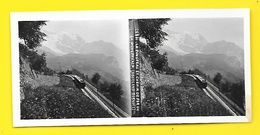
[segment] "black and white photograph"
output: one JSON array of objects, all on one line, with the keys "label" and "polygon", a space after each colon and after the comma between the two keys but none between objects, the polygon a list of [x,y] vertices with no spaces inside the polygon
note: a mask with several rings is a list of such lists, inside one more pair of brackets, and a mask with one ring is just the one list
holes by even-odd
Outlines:
[{"label": "black and white photograph", "polygon": [[153,19],[138,19],[134,20],[138,31],[139,40],[140,82],[140,105],[141,111],[135,116],[148,117],[164,117],[187,116],[245,116],[245,99],[244,54],[244,38],[243,18],[188,18],[182,19],[172,18],[157,18]]},{"label": "black and white photograph", "polygon": [[123,48],[124,44],[120,37],[121,31],[119,22],[112,20],[100,20],[96,21],[18,21],[19,33],[19,57],[20,69],[21,119],[51,119],[74,118],[99,118],[122,117],[126,117],[130,116],[129,109],[130,105],[128,104],[129,98],[129,80],[126,74],[126,60],[125,54]]},{"label": "black and white photograph", "polygon": [[136,10],[122,11],[118,10],[106,11],[80,11],[58,12],[31,12],[11,13],[12,74],[13,112],[13,127],[40,126],[61,126],[94,125],[157,124],[186,123],[247,122],[251,120],[250,42],[249,27],[249,9],[175,10],[171,10]]},{"label": "black and white photograph", "polygon": [[125,118],[131,116],[130,92],[129,61],[129,50],[127,38],[127,22],[117,19],[86,19],[80,20],[53,20],[49,19],[43,20],[22,20],[17,22],[19,54],[19,105],[20,109],[19,116],[21,120],[34,120],[77,119],[110,118]]},{"label": "black and white photograph", "polygon": [[247,34],[248,31],[245,18],[241,17],[219,15],[215,16],[194,16],[190,15],[178,17],[179,16],[158,17],[131,19],[129,20],[130,34],[131,69],[132,117],[144,117],[153,118],[170,117],[187,118],[215,116],[221,117],[222,116],[232,117],[237,116],[248,116],[250,106],[248,98],[250,91],[250,84],[248,84],[249,75],[248,51],[249,45]]}]

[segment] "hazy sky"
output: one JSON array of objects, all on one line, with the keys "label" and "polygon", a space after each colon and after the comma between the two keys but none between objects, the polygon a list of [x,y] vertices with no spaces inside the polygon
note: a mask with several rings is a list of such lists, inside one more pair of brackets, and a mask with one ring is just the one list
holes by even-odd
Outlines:
[{"label": "hazy sky", "polygon": [[164,27],[164,28],[177,32],[185,32],[185,31],[194,33],[198,33],[205,37],[208,42],[212,42],[217,41],[224,40],[235,43],[241,47],[242,49],[243,47],[244,43],[243,35],[244,37],[243,19],[241,18],[197,18],[193,19],[173,19],[167,23],[170,25]]},{"label": "hazy sky", "polygon": [[123,22],[119,20],[88,20],[86,21],[48,21],[46,26],[43,27],[43,30],[52,31],[50,32],[59,33],[66,32],[68,33],[77,34],[81,36],[87,43],[90,42],[102,40],[108,42],[112,43],[117,46],[121,49],[125,50],[125,46],[128,46],[128,44],[126,40],[125,39],[126,34],[129,32],[125,30],[128,28],[128,25]]}]

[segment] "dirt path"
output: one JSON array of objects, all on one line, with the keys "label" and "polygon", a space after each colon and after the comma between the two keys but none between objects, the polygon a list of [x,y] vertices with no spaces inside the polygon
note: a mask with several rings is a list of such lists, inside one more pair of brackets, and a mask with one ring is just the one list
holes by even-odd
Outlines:
[{"label": "dirt path", "polygon": [[157,78],[152,77],[148,75],[143,76],[141,82],[141,83],[143,86],[147,85],[145,86],[149,85],[155,88],[159,86],[165,85],[169,86],[173,86],[177,84],[180,84],[182,82],[182,78],[179,76],[171,75],[167,75],[159,74],[159,77]]},{"label": "dirt path", "polygon": [[31,85],[31,88],[35,89],[36,88],[40,86],[51,86],[59,84],[60,80],[61,79],[57,76],[50,76],[42,75],[38,75],[38,77],[34,79],[30,78],[28,78],[24,79],[25,82],[23,83]]},{"label": "dirt path", "polygon": [[165,85],[172,86],[178,84],[180,84],[182,82],[182,78],[180,76],[170,75],[165,75],[161,74],[159,75],[160,77],[156,80],[161,83],[159,84],[161,85]]}]

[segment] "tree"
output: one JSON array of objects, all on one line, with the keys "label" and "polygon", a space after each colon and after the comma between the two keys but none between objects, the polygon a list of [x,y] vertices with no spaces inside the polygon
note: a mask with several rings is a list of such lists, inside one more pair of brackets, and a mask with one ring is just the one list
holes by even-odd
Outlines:
[{"label": "tree", "polygon": [[167,53],[161,54],[160,54],[157,50],[155,54],[150,56],[152,62],[152,66],[153,68],[161,71],[166,67],[168,66],[168,62]]},{"label": "tree", "polygon": [[92,78],[91,80],[94,84],[98,84],[98,82],[101,77],[102,76],[98,74],[100,73],[95,73]]},{"label": "tree", "polygon": [[218,73],[214,76],[213,80],[218,86],[223,76],[220,74],[222,73]]},{"label": "tree", "polygon": [[43,38],[47,35],[39,30],[41,30],[41,26],[46,25],[46,21],[20,21],[18,22],[19,30],[19,38],[23,40],[24,41],[24,45],[26,45],[29,49],[33,49],[33,50],[37,47],[41,45],[40,43],[46,39]]},{"label": "tree", "polygon": [[45,67],[41,70],[44,72],[44,75],[52,75],[56,72],[55,71],[47,67]]},{"label": "tree", "polygon": [[38,54],[36,50],[29,49],[28,47],[23,44],[19,43],[19,52],[20,50],[19,54],[21,57],[26,58],[29,60],[30,67],[35,70],[38,71],[43,71],[45,69],[46,65],[46,55],[47,54],[43,53],[40,55]]},{"label": "tree", "polygon": [[167,53],[161,54],[160,54],[158,49],[157,51],[158,46],[162,45],[162,43],[165,39],[166,40],[167,33],[161,30],[164,24],[165,26],[170,19],[168,18],[161,18],[159,19],[139,19],[137,20],[138,24],[140,37],[144,38],[146,40],[146,44],[145,44],[141,42],[140,44],[140,48],[146,57],[149,57],[151,62],[152,62],[151,66],[155,69],[162,71],[168,66],[168,62]]},{"label": "tree", "polygon": [[71,71],[68,69],[67,68],[66,74],[72,74],[72,71]]},{"label": "tree", "polygon": [[168,66],[167,66],[165,70],[167,75],[175,75],[177,71],[173,68]]},{"label": "tree", "polygon": [[231,85],[229,81],[227,81],[221,84],[221,90],[226,93],[229,92],[230,92],[231,88]]},{"label": "tree", "polygon": [[234,102],[239,106],[244,109],[245,97],[245,83],[242,81],[240,81],[240,82],[232,84],[231,89],[231,95]]},{"label": "tree", "polygon": [[31,68],[37,71],[43,71],[43,70],[46,66],[46,54],[44,53],[40,55],[35,52],[33,53],[32,54],[29,59],[30,60],[30,64]]},{"label": "tree", "polygon": [[101,84],[100,83],[99,89],[104,92],[109,92],[109,83],[105,82]]},{"label": "tree", "polygon": [[110,83],[109,90],[109,94],[112,98],[113,105],[113,109],[115,110],[114,106],[115,102],[114,100],[118,100],[122,97],[121,96],[123,93],[121,85],[117,83],[112,83],[111,85]]},{"label": "tree", "polygon": [[162,31],[162,26],[168,24],[167,22],[171,19],[168,18],[164,18],[159,19],[138,19],[138,23],[139,29],[140,37],[145,38],[147,43],[150,48],[156,48],[161,45],[164,40],[166,40],[166,38],[165,38],[168,34],[166,32]]},{"label": "tree", "polygon": [[35,70],[38,71],[43,71],[46,66],[46,54],[44,53],[40,55],[39,55],[35,49],[41,45],[41,42],[45,40],[44,37],[47,35],[39,30],[41,30],[41,26],[46,25],[46,21],[20,21],[18,22],[19,32],[19,38],[24,42],[20,42],[19,45],[19,51],[21,56],[25,58],[28,58],[30,62],[30,67]]},{"label": "tree", "polygon": [[194,71],[190,69],[188,70],[188,74],[194,74]]},{"label": "tree", "polygon": [[123,94],[122,87],[120,84],[116,83],[112,83],[111,85],[110,83],[109,90],[110,93],[109,93],[112,98],[118,100],[120,99],[122,94]]}]

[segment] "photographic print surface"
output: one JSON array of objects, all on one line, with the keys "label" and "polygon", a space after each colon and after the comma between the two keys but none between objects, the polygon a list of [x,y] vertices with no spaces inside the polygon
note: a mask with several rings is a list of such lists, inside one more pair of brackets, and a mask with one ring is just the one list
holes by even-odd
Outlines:
[{"label": "photographic print surface", "polygon": [[54,12],[11,13],[13,85],[13,123],[15,127],[26,126],[54,126],[87,125],[142,124],[192,123],[237,122],[246,122],[251,120],[251,113],[250,54],[249,29],[249,11],[245,9],[228,10],[185,10],[107,11]]},{"label": "photographic print surface", "polygon": [[243,18],[154,18],[152,19],[143,19],[129,20],[135,22],[134,27],[139,27],[134,31],[138,31],[133,42],[137,42],[139,51],[138,69],[137,76],[140,76],[140,90],[136,88],[136,102],[136,115],[132,116],[151,117],[165,117],[188,116],[245,116],[245,88],[244,65],[244,31]]},{"label": "photographic print surface", "polygon": [[18,21],[20,43],[19,41],[20,76],[21,108],[21,119],[51,119],[74,118],[102,118],[125,117],[130,116],[129,93],[129,78],[127,78],[127,63],[128,58],[125,54],[129,48],[124,48],[125,44],[121,35],[122,31],[120,21],[112,20],[90,20],[88,21]]}]

